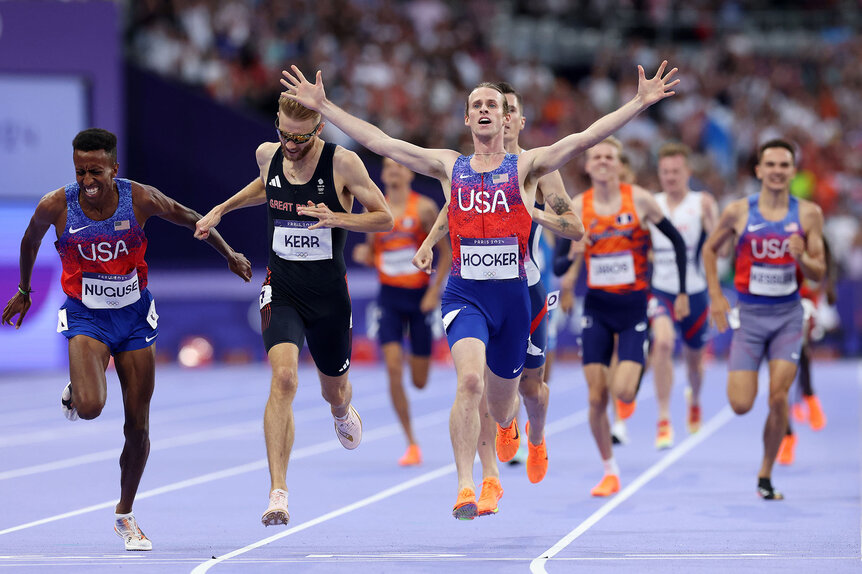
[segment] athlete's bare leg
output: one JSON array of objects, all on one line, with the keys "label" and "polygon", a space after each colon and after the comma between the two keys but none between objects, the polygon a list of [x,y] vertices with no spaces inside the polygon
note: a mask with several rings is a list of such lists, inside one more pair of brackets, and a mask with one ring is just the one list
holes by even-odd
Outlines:
[{"label": "athlete's bare leg", "polygon": [[124,430],[125,444],[120,458],[121,476],[121,495],[115,511],[120,515],[132,512],[133,504],[148,457],[150,449],[149,430],[149,417],[150,403],[154,390],[155,368],[155,344],[142,349],[117,353],[114,358],[116,368],[122,391],[124,408]]},{"label": "athlete's bare leg", "polygon": [[69,358],[70,380],[72,384],[72,403],[76,409],[80,418],[89,420],[98,417],[104,407],[107,396],[107,386],[105,372],[111,357],[110,350],[106,344],[85,335],[77,335],[69,340]]},{"label": "athlete's bare leg", "polygon": [[403,352],[402,345],[397,342],[390,342],[382,345],[382,352],[389,380],[389,388],[392,404],[407,438],[409,445],[415,444],[415,438],[412,431],[408,401],[403,384]]},{"label": "athlete's bare leg", "polygon": [[689,384],[691,391],[691,404],[695,406],[699,406],[700,395],[701,391],[704,374],[704,367],[703,363],[704,349],[693,349],[684,345],[683,350]]},{"label": "athlete's bare leg", "polygon": [[731,371],[728,373],[727,392],[729,403],[734,412],[739,415],[747,413],[753,406],[757,394],[758,382],[758,375],[757,371]]},{"label": "athlete's bare leg", "polygon": [[495,447],[496,424],[488,409],[487,396],[487,378],[488,372],[486,368],[486,380],[485,391],[482,396],[480,404],[480,430],[477,448],[482,468],[482,479],[493,478],[499,479],[499,471]]},{"label": "athlete's bare leg", "polygon": [[457,381],[456,395],[450,415],[449,428],[458,477],[458,492],[467,487],[475,491],[475,484],[473,478],[473,462],[476,455],[480,429],[480,406],[485,387],[485,345],[481,340],[469,337],[458,340],[452,345],[451,352],[456,371]]},{"label": "athlete's bare leg", "polygon": [[612,445],[609,419],[608,421],[607,409],[609,394],[607,381],[608,373],[608,367],[600,363],[591,363],[583,366],[583,371],[588,384],[589,398],[589,421],[591,430],[602,459],[607,460],[612,457]]},{"label": "athlete's bare leg", "polygon": [[759,476],[761,478],[770,478],[773,466],[782,440],[786,433],[789,416],[788,393],[796,375],[797,365],[790,361],[776,359],[769,362],[770,385],[769,392],[769,412],[764,429],[763,437],[764,445],[764,454]]},{"label": "athlete's bare leg", "polygon": [[408,357],[408,362],[410,367],[412,383],[416,389],[423,389],[427,384],[429,376],[431,360],[431,356],[418,356],[411,354]]},{"label": "athlete's bare leg", "polygon": [[631,403],[635,400],[641,376],[644,366],[637,362],[629,360],[620,360],[615,370],[611,383],[612,394],[623,402],[627,403]]},{"label": "athlete's bare leg", "polygon": [[269,360],[272,367],[272,376],[270,394],[266,405],[264,417],[264,430],[271,481],[271,490],[278,489],[286,490],[286,472],[295,434],[292,404],[297,391],[298,381],[298,347],[292,343],[281,343],[272,347],[268,354]]},{"label": "athlete's bare leg", "polygon": [[547,412],[549,401],[549,387],[545,382],[545,366],[532,369],[523,369],[519,384],[519,392],[522,397],[530,424],[530,431],[528,439],[533,445],[540,445],[543,439]]},{"label": "athlete's bare leg", "polygon": [[670,317],[666,315],[661,315],[654,318],[651,327],[653,337],[652,342],[651,360],[654,373],[654,380],[658,412],[658,420],[670,420],[670,400],[673,382],[673,354],[675,343],[675,332],[673,323]]}]

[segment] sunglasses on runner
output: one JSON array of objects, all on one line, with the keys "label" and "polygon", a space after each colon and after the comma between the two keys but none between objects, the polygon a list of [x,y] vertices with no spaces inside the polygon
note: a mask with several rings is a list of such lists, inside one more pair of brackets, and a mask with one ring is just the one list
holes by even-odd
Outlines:
[{"label": "sunglasses on runner", "polygon": [[322,120],[316,125],[312,131],[306,134],[293,134],[288,132],[284,132],[279,129],[278,119],[276,119],[275,124],[279,137],[284,144],[289,141],[297,144],[301,144],[310,140],[316,133],[322,122]]}]

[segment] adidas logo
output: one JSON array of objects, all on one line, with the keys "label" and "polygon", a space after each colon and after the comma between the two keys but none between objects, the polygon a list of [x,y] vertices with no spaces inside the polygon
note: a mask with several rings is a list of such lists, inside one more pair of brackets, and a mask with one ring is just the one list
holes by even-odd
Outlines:
[{"label": "adidas logo", "polygon": [[339,371],[340,372],[342,372],[346,370],[349,367],[350,361],[348,357]]},{"label": "adidas logo", "polygon": [[269,185],[275,187],[280,188],[282,187],[280,182],[280,178],[277,174],[274,178],[269,181]]}]

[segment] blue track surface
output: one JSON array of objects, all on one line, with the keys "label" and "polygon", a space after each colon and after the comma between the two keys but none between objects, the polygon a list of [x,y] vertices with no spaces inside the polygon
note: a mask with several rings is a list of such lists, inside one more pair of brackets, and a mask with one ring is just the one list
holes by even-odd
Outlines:
[{"label": "blue track surface", "polygon": [[691,438],[685,434],[682,371],[678,371],[672,405],[677,446],[661,453],[653,448],[656,411],[650,374],[646,377],[635,414],[628,422],[631,443],[616,450],[624,490],[611,499],[592,499],[588,491],[601,477],[602,467],[586,421],[586,390],[579,364],[555,366],[547,433],[550,467],[543,483],[529,484],[523,466],[500,465],[504,493],[498,514],[468,522],[452,520],[451,511],[457,488],[448,430],[448,415],[454,391],[454,372],[437,366],[425,391],[409,391],[416,433],[425,457],[423,466],[407,469],[396,466],[406,444],[389,402],[385,372],[375,367],[353,367],[354,402],[364,422],[363,444],[353,452],[340,447],[314,371],[303,365],[295,407],[297,436],[288,472],[290,526],[264,528],[258,520],[267,503],[269,483],[262,432],[262,415],[270,381],[266,365],[188,370],[159,366],[151,423],[152,450],[135,507],[136,517],[155,547],[151,553],[127,553],[112,530],[113,508],[119,493],[118,455],[122,446],[122,409],[116,376],[110,372],[108,405],[98,420],[69,423],[60,414],[59,395],[67,379],[64,373],[0,377],[0,571],[253,572],[276,568],[302,572],[448,572],[686,572],[860,572],[860,364],[850,361],[815,363],[813,378],[829,421],[820,433],[799,425],[796,461],[791,467],[776,466],[772,479],[788,500],[765,503],[754,494],[767,404],[762,394],[751,413],[738,418],[726,407],[724,364],[708,365],[703,391],[704,428]]}]

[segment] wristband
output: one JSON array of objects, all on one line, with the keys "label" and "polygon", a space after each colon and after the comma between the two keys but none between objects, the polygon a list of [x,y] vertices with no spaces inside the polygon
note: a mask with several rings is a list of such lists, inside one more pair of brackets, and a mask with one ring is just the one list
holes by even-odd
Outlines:
[{"label": "wristband", "polygon": [[27,290],[23,290],[19,284],[18,289],[19,293],[23,295],[28,295],[33,292],[33,289],[31,288]]}]

